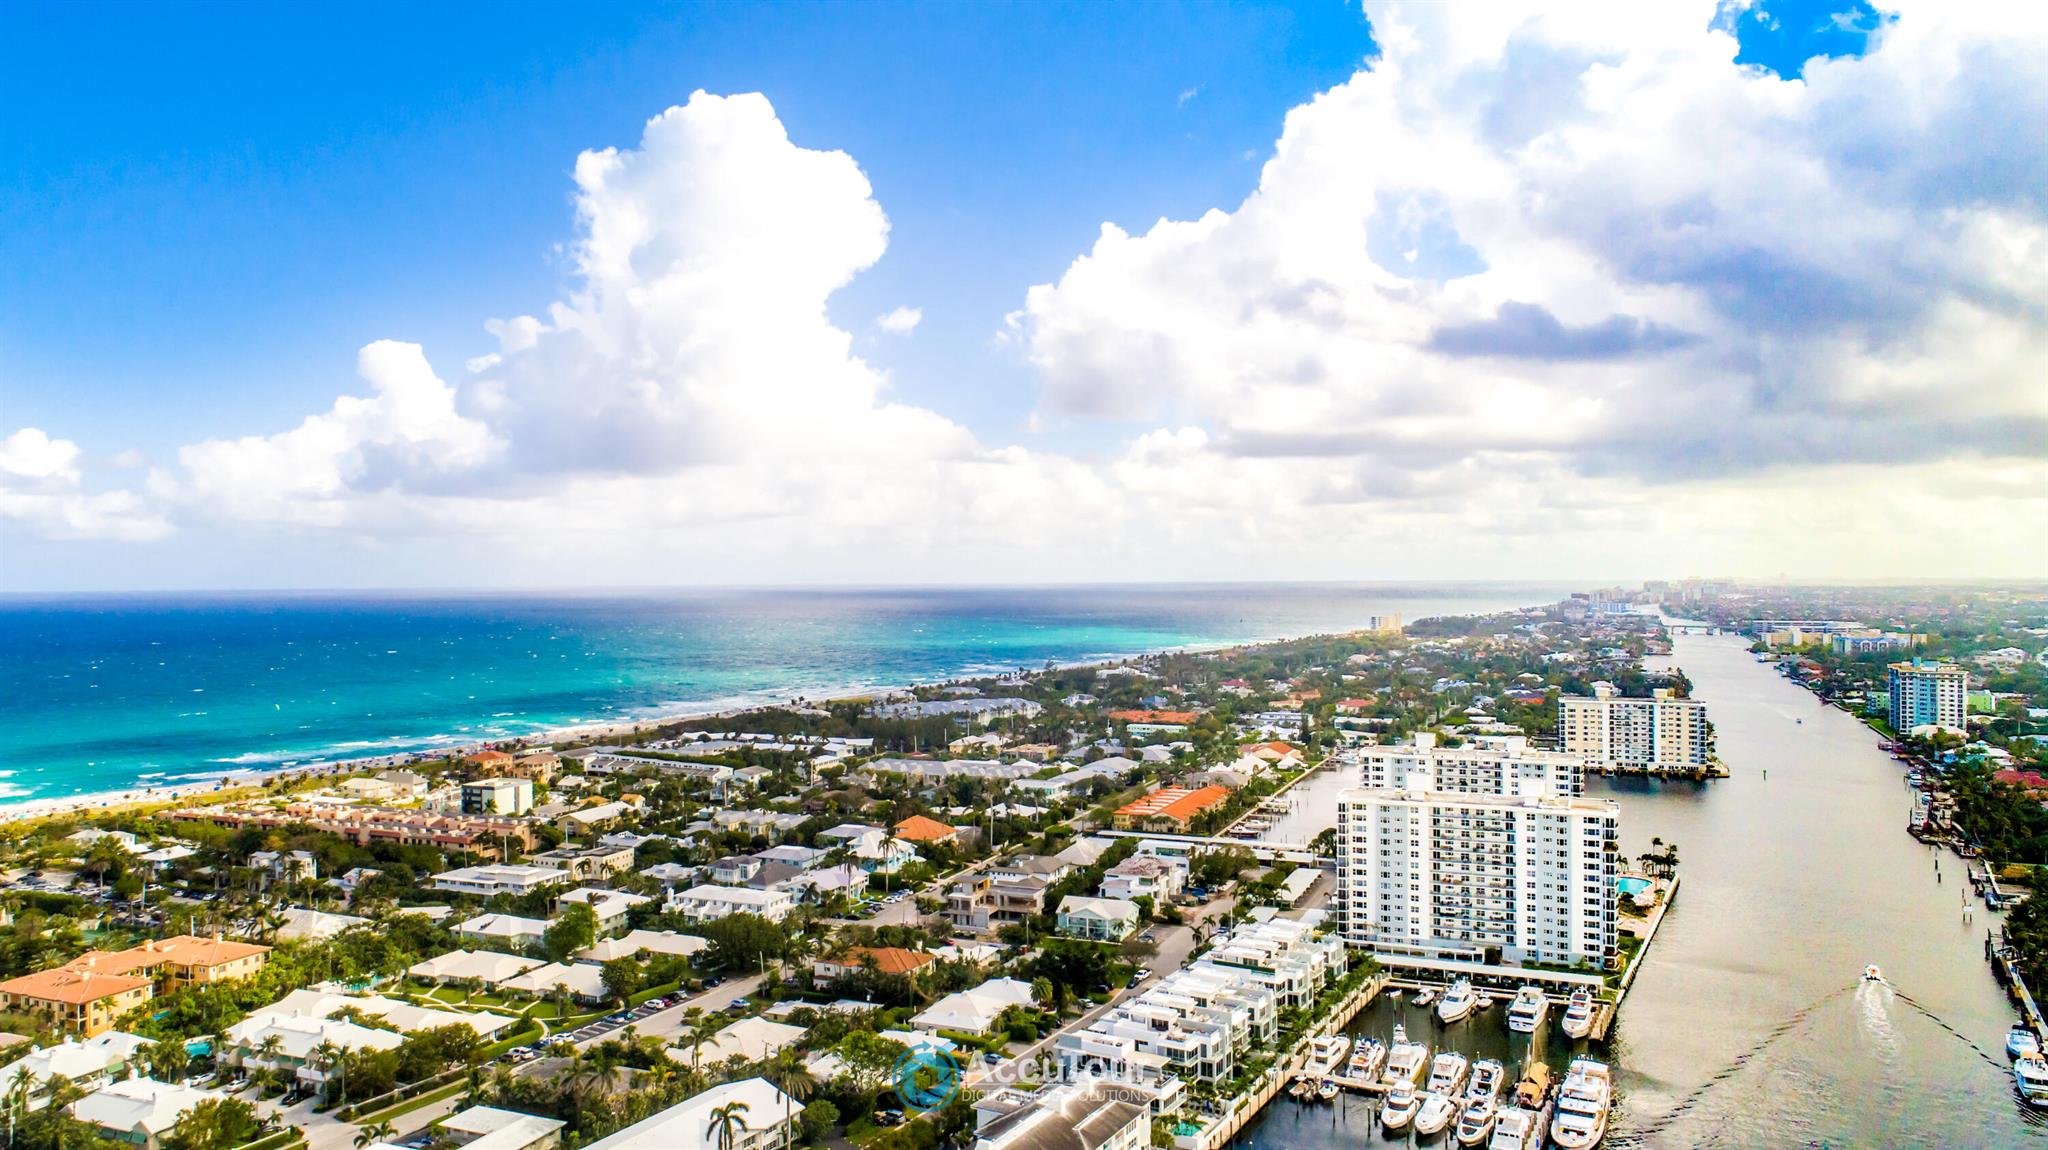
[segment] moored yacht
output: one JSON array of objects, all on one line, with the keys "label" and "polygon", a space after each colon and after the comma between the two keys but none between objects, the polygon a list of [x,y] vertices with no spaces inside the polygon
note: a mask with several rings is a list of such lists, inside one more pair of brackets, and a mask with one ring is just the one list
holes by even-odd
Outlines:
[{"label": "moored yacht", "polygon": [[2023,1056],[2015,1062],[2013,1070],[2015,1086],[2023,1101],[2034,1108],[2048,1108],[2048,1062],[2038,1052]]},{"label": "moored yacht", "polygon": [[1378,1039],[1362,1038],[1356,1044],[1344,1072],[1345,1077],[1355,1080],[1369,1082],[1377,1078],[1386,1063],[1388,1049]]},{"label": "moored yacht", "polygon": [[1562,1018],[1562,1028],[1567,1037],[1574,1039],[1584,1038],[1591,1030],[1594,1018],[1594,1001],[1590,990],[1581,988],[1572,992]]},{"label": "moored yacht", "polygon": [[1540,1121],[1537,1113],[1522,1108],[1511,1108],[1501,1112],[1496,1121],[1491,1138],[1487,1144],[1487,1150],[1539,1150],[1541,1140]]},{"label": "moored yacht", "polygon": [[2015,1022],[2008,1032],[2005,1043],[2009,1058],[2018,1059],[2030,1054],[2041,1054],[2041,1047],[2038,1037],[2025,1022]]},{"label": "moored yacht", "polygon": [[1424,1136],[1433,1135],[1445,1129],[1457,1114],[1457,1107],[1450,1097],[1433,1089],[1424,1093],[1414,1121],[1416,1133]]},{"label": "moored yacht", "polygon": [[1380,1112],[1381,1123],[1387,1130],[1399,1130],[1405,1128],[1415,1117],[1420,1107],[1421,1099],[1412,1081],[1402,1081],[1394,1084],[1385,1097]]},{"label": "moored yacht", "polygon": [[1611,1080],[1608,1066],[1595,1060],[1580,1058],[1571,1063],[1557,1094],[1556,1111],[1551,1123],[1550,1138],[1563,1150],[1587,1150],[1599,1144],[1605,1133],[1611,1101]]},{"label": "moored yacht", "polygon": [[1455,981],[1444,993],[1437,1005],[1437,1011],[1440,1021],[1446,1024],[1458,1022],[1470,1015],[1478,1006],[1478,998],[1469,979],[1462,978]]},{"label": "moored yacht", "polygon": [[1409,1041],[1404,1026],[1397,1024],[1387,1058],[1385,1071],[1382,1080],[1387,1087],[1392,1088],[1403,1082],[1417,1087],[1428,1069],[1429,1049],[1426,1045]]},{"label": "moored yacht", "polygon": [[1437,1055],[1432,1062],[1426,1090],[1450,1097],[1456,1097],[1463,1088],[1469,1067],[1469,1062],[1465,1056],[1453,1051],[1445,1051]]},{"label": "moored yacht", "polygon": [[1510,1030],[1520,1033],[1534,1033],[1540,1029],[1547,1016],[1549,1004],[1547,997],[1540,988],[1533,985],[1524,985],[1518,991],[1507,1012],[1507,1025]]},{"label": "moored yacht", "polygon": [[1437,991],[1433,988],[1422,988],[1416,992],[1413,1000],[1415,1005],[1425,1007],[1430,1005],[1436,999]]},{"label": "moored yacht", "polygon": [[1498,1111],[1498,1098],[1505,1079],[1505,1068],[1498,1060],[1484,1059],[1473,1064],[1469,1081],[1464,1095],[1462,1112],[1455,1133],[1455,1138],[1462,1146],[1480,1146],[1492,1131]]},{"label": "moored yacht", "polygon": [[1317,1037],[1312,1044],[1307,1066],[1308,1073],[1323,1075],[1334,1073],[1342,1066],[1350,1050],[1351,1039],[1341,1034]]}]

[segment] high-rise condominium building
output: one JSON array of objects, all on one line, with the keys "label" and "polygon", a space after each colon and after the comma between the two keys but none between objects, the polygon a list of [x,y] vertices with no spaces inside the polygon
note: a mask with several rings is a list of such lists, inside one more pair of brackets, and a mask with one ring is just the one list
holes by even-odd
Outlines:
[{"label": "high-rise condominium building", "polygon": [[1540,963],[1611,968],[1617,957],[1616,880],[1619,868],[1616,803],[1565,796],[1472,794],[1430,790],[1427,775],[1417,771],[1404,789],[1354,789],[1340,795],[1337,843],[1339,925],[1347,944],[1372,948],[1385,959],[1401,956],[1517,965]]},{"label": "high-rise condominium building", "polygon": [[1609,684],[1600,683],[1591,697],[1566,696],[1559,699],[1558,736],[1561,751],[1583,756],[1589,769],[1686,772],[1707,766],[1711,757],[1711,739],[1705,704],[1695,699],[1674,697],[1662,688],[1649,698],[1621,698]]},{"label": "high-rise condominium building", "polygon": [[1362,747],[1358,752],[1362,765],[1362,785],[1368,788],[1401,788],[1417,771],[1429,775],[1431,789],[1464,793],[1508,795],[1537,794],[1576,796],[1583,793],[1584,759],[1578,755],[1529,749],[1523,736],[1488,737],[1455,748],[1439,746],[1434,733],[1417,733],[1411,745]]},{"label": "high-rise condominium building", "polygon": [[1934,724],[1960,731],[1965,730],[1968,686],[1967,672],[1959,665],[1920,660],[1890,664],[1888,668],[1889,718],[1894,731],[1903,735],[1920,726]]}]

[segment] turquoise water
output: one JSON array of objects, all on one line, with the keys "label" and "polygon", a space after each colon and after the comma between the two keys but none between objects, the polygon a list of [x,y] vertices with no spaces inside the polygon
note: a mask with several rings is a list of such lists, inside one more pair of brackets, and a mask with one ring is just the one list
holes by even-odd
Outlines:
[{"label": "turquoise water", "polygon": [[1616,880],[1616,884],[1620,893],[1633,897],[1652,886],[1649,879],[1638,877],[1621,877]]},{"label": "turquoise water", "polygon": [[469,743],[567,725],[944,679],[1167,648],[1359,628],[1373,614],[1426,615],[1482,612],[1556,600],[1567,588],[1535,585],[1288,584],[949,590],[743,591],[578,596],[0,597],[0,802],[215,779],[224,775]]}]

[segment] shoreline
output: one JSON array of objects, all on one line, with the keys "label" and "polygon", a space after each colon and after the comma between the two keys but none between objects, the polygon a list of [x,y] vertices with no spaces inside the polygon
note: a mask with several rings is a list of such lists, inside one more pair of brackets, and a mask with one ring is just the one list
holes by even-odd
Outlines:
[{"label": "shoreline", "polygon": [[[130,808],[266,786],[270,781],[348,776],[409,765],[424,757],[457,757],[491,747],[551,744],[574,739],[628,737],[675,722],[739,715],[798,704],[821,706],[979,678],[1042,674],[1048,667],[986,675],[956,675],[920,683],[827,689],[835,693],[812,698],[806,695],[778,696],[747,705],[706,708],[700,703],[632,719],[577,723],[545,728],[523,735],[447,743],[433,748],[267,769],[230,768],[207,780],[161,787],[143,787],[0,802],[0,825],[86,813],[111,813]],[[1050,671],[1106,667],[1165,655],[1220,652],[1329,635],[1359,634],[1362,628],[1185,644],[1052,663]],[[450,738],[444,734],[424,734],[422,744]],[[1542,604],[1526,604],[1501,610],[1520,610]]]}]

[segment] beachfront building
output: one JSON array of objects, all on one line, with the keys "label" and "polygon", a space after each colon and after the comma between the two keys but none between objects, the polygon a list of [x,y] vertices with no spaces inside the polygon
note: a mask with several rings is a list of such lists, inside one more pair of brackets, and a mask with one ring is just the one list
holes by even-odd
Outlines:
[{"label": "beachfront building", "polygon": [[490,856],[509,846],[531,851],[535,841],[527,820],[495,815],[470,815],[414,809],[298,802],[280,809],[273,806],[201,806],[176,811],[167,817],[212,823],[233,828],[254,827],[269,829],[300,826],[335,834],[364,845],[374,842],[430,846]]},{"label": "beachfront building", "polygon": [[[791,1132],[806,1107],[761,1077],[718,1085],[644,1120],[592,1143],[586,1150],[771,1150],[791,1144]],[[715,1116],[722,1114],[738,1119],[728,1126]]]},{"label": "beachfront building", "polygon": [[1959,665],[1925,660],[1891,663],[1888,668],[1889,720],[1894,732],[1901,735],[1911,734],[1917,727],[1933,726],[1964,733],[1968,691],[1968,672]]},{"label": "beachfront building", "polygon": [[1174,833],[1185,833],[1197,816],[1224,803],[1231,793],[1226,787],[1211,784],[1197,788],[1168,787],[1157,790],[1117,810],[1111,819],[1114,828]]},{"label": "beachfront building", "polygon": [[1337,844],[1339,928],[1350,945],[1372,949],[1388,963],[1402,956],[1519,965],[1537,963],[1610,969],[1617,957],[1616,883],[1619,865],[1617,804],[1580,798],[1456,793],[1431,790],[1428,775],[1416,772],[1403,789],[1353,789],[1338,796]]},{"label": "beachfront building", "polygon": [[534,784],[530,778],[508,777],[495,777],[463,783],[460,789],[460,809],[463,814],[515,816],[525,815],[532,810],[534,803]]},{"label": "beachfront building", "polygon": [[1526,737],[1512,736],[1452,748],[1440,746],[1433,732],[1416,733],[1411,744],[1399,746],[1365,746],[1355,752],[1361,764],[1361,786],[1378,789],[1397,788],[1418,771],[1430,775],[1432,789],[1464,793],[1511,795],[1540,794],[1575,796],[1583,793],[1585,759],[1580,755],[1529,749]]},{"label": "beachfront building", "polygon": [[737,914],[750,914],[778,922],[795,909],[798,900],[793,892],[786,890],[703,884],[682,891],[670,892],[664,907],[665,911],[679,914],[689,922],[701,922]]},{"label": "beachfront building", "polygon": [[573,877],[569,871],[547,866],[512,864],[495,864],[461,868],[437,874],[433,877],[433,889],[488,897],[499,894],[524,895],[570,882]]},{"label": "beachfront building", "polygon": [[1699,700],[1674,697],[1668,689],[1659,689],[1649,698],[1621,697],[1610,683],[1594,683],[1592,697],[1568,696],[1559,698],[1558,736],[1562,752],[1583,757],[1589,769],[1651,772],[1694,772],[1705,768],[1711,763],[1711,739],[1705,704]]}]

